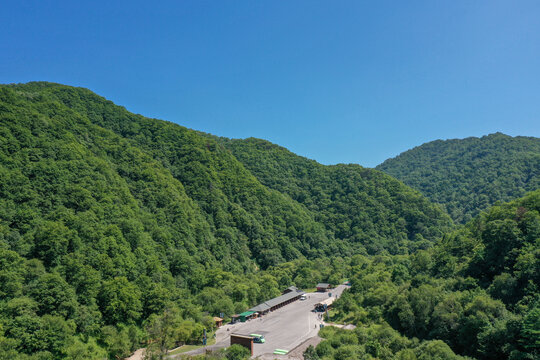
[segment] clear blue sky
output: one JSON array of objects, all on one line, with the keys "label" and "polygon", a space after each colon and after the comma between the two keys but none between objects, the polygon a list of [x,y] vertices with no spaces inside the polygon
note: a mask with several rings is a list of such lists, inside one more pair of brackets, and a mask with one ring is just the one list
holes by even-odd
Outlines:
[{"label": "clear blue sky", "polygon": [[43,1],[4,1],[0,7],[0,84],[41,80],[86,87],[136,113],[175,122],[194,129],[234,138],[255,137],[267,139],[323,163],[356,163],[371,167],[410,148],[431,140],[484,135],[498,131],[511,135],[540,136],[540,1],[535,1],[295,1]]}]

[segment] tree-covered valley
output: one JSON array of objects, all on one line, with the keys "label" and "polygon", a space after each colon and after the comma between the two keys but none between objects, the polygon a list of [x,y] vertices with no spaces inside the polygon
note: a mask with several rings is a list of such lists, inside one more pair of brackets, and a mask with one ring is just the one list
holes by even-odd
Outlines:
[{"label": "tree-covered valley", "polygon": [[[458,223],[465,219],[452,212],[450,205],[424,195],[381,171],[354,165],[325,166],[260,139],[232,140],[201,133],[172,123],[136,115],[85,89],[50,83],[0,85],[0,359],[113,359],[128,356],[134,349],[149,345],[150,355],[160,357],[166,349],[185,343],[200,343],[203,330],[214,328],[212,317],[224,313],[226,318],[274,296],[290,285],[311,289],[319,281],[338,283],[349,277],[353,286],[337,303],[330,320],[356,323],[355,331],[325,329],[322,335],[327,339],[305,357],[332,359],[417,359],[458,357],[532,359],[539,353],[540,197],[538,191],[507,204],[499,204],[464,225],[455,226],[441,202]],[[538,186],[538,151],[524,146],[530,176],[518,193],[506,177],[497,183],[498,191],[486,205],[509,199],[499,194],[512,194],[513,199]],[[487,192],[454,183],[472,198]],[[464,194],[455,204],[467,209]],[[499,176],[514,174],[512,168]]]},{"label": "tree-covered valley", "polygon": [[317,221],[324,225],[333,236],[356,244],[361,248],[363,254],[380,254],[385,250],[392,254],[404,254],[422,248],[429,247],[433,239],[441,237],[451,226],[451,222],[446,215],[441,215],[441,209],[413,190],[381,172],[353,164],[342,164],[326,166],[294,154],[286,149],[266,141],[252,138],[244,140],[219,139],[255,176],[260,182],[270,188],[285,194],[306,207]]}]

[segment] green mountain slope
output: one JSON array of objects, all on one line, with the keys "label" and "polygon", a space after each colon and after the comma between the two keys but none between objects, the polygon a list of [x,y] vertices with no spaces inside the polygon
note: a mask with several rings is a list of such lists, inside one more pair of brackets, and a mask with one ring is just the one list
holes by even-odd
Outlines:
[{"label": "green mountain slope", "polygon": [[[0,358],[62,358],[79,352],[83,358],[102,358],[104,350],[113,358],[126,355],[144,340],[148,322],[172,307],[186,336],[183,341],[197,341],[202,331],[202,323],[211,328],[203,312],[232,314],[278,294],[278,281],[269,275],[257,273],[257,269],[293,259],[345,253],[303,207],[286,196],[263,186],[230,154],[215,143],[179,126],[134,115],[86,90],[45,83],[32,83],[18,86],[0,86]],[[122,135],[100,125],[116,126],[138,127],[139,131]]]},{"label": "green mountain slope", "polygon": [[331,321],[354,322],[358,327],[354,332],[331,329],[321,335],[329,339],[317,346],[316,354],[329,359],[341,359],[344,353],[360,357],[366,353],[372,356],[391,358],[429,359],[433,358],[460,359],[455,353],[480,359],[537,359],[540,355],[540,189],[520,199],[493,207],[453,233],[449,234],[432,248],[408,256],[378,257],[370,259],[359,257],[352,260],[353,270],[351,290],[343,294],[335,304]]},{"label": "green mountain slope", "polygon": [[[215,142],[200,136],[195,132],[171,123],[146,118],[132,114],[87,90],[52,84],[32,83],[15,87],[27,109],[30,104],[46,115],[54,105],[67,114],[55,115],[62,118],[75,117],[71,124],[73,128],[62,125],[69,134],[83,146],[94,145],[86,138],[93,129],[108,137],[107,143],[93,146],[97,154],[121,169],[118,175],[126,178],[134,177],[131,192],[153,217],[157,215],[167,226],[177,221],[169,217],[176,212],[164,208],[164,202],[172,202],[170,196],[155,194],[164,187],[149,186],[154,176],[151,170],[142,168],[130,158],[132,152],[136,153],[161,171],[168,178],[163,181],[168,185],[169,180],[181,187],[184,196],[192,200],[200,217],[195,223],[205,223],[208,235],[199,235],[211,243],[198,242],[214,255],[206,257],[205,262],[222,261],[231,270],[242,271],[251,265],[250,259],[255,257],[263,267],[294,259],[302,255],[312,256],[341,251],[334,243],[330,244],[322,226],[316,223],[303,208],[286,197],[261,185],[237,160]],[[114,152],[110,144],[128,154]],[[178,211],[183,211],[183,205],[177,202]],[[33,96],[39,99],[28,102]]]},{"label": "green mountain slope", "polygon": [[432,241],[441,235],[450,226],[450,222],[440,209],[406,186],[381,172],[356,165],[346,165],[324,166],[314,161],[298,156],[283,148],[266,141],[252,138],[244,140],[219,139],[265,186],[286,194],[303,205],[312,213],[314,218],[325,226],[335,238],[345,240],[349,243],[361,244],[369,254],[376,254],[386,250],[394,254],[403,253],[428,246],[427,240]]},{"label": "green mountain slope", "polygon": [[540,187],[540,139],[532,137],[512,137],[498,133],[479,138],[472,137],[460,140],[435,141],[427,143],[401,154],[395,158],[387,160],[376,168],[402,181],[406,184],[420,191],[431,200],[445,206],[454,221],[464,223],[498,201],[508,201],[522,196],[528,191],[534,190]]},{"label": "green mountain slope", "polygon": [[[213,328],[211,316],[237,313],[278,294],[280,289],[293,283],[309,287],[320,281],[341,281],[346,275],[351,254],[405,253],[430,246],[450,224],[450,218],[418,193],[380,172],[347,165],[325,167],[276,148],[277,169],[252,167],[241,152],[232,151],[222,141],[175,124],[135,115],[86,89],[42,82],[16,85],[0,85],[0,358],[21,359],[93,358],[122,358],[149,340],[151,348],[163,343],[170,348],[175,341],[199,343],[203,327]],[[247,149],[267,165],[273,152]],[[161,332],[167,322],[168,336]]]}]

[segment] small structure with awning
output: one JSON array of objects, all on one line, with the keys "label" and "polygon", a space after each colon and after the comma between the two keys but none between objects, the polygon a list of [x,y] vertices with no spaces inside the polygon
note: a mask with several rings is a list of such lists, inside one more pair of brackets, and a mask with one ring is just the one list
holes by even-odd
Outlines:
[{"label": "small structure with awning", "polygon": [[256,317],[257,312],[253,311],[245,311],[245,312],[232,316],[233,321],[232,322],[234,323],[238,321],[244,322],[252,318]]},{"label": "small structure with awning", "polygon": [[318,292],[326,292],[327,290],[332,288],[331,284],[325,283],[320,283],[318,284],[317,284],[316,288]]},{"label": "small structure with awning", "polygon": [[213,319],[216,325],[216,328],[220,328],[223,324],[223,319],[219,317],[213,317]]}]

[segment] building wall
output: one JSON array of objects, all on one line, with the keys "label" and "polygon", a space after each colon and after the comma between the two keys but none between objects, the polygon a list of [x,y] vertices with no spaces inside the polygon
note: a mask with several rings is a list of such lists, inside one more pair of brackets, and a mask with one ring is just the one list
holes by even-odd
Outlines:
[{"label": "building wall", "polygon": [[251,353],[252,356],[253,354],[253,338],[251,338],[243,336],[236,336],[233,334],[231,334],[230,339],[230,343],[231,345],[236,344],[238,344],[245,347],[249,349]]}]

